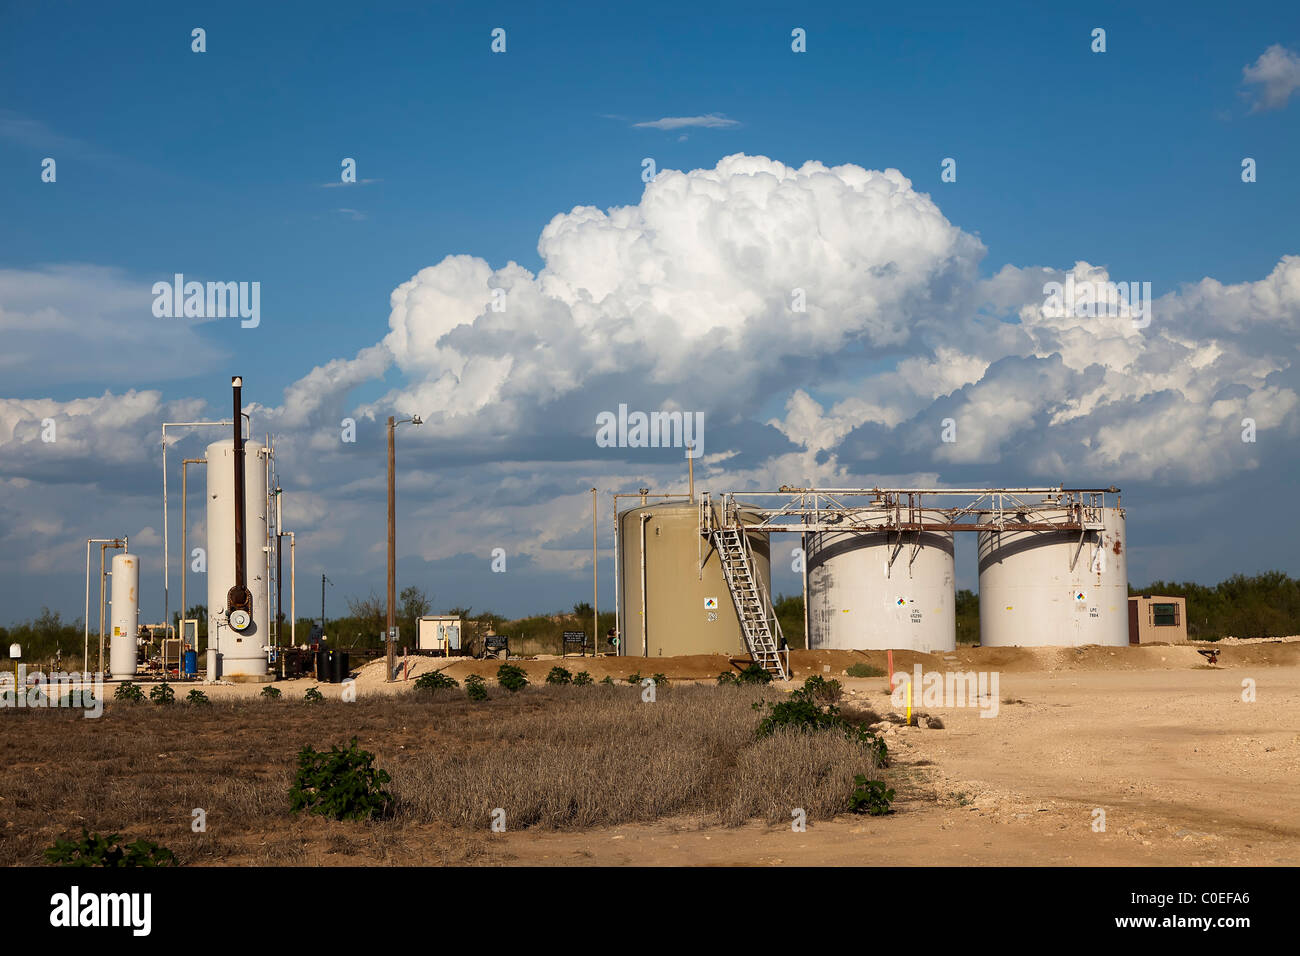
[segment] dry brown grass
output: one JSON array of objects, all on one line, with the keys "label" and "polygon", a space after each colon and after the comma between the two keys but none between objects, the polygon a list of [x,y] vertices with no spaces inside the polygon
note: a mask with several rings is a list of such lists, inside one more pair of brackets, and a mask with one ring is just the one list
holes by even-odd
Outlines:
[{"label": "dry brown grass", "polygon": [[[98,721],[59,711],[0,711],[0,864],[36,864],[56,838],[79,835],[81,828],[155,840],[175,851],[184,863],[291,865],[370,862],[396,864],[473,862],[487,853],[483,832],[493,808],[504,808],[508,828],[587,828],[689,815],[709,824],[738,825],[755,818],[788,822],[793,808],[803,808],[811,819],[826,819],[846,809],[854,773],[880,774],[865,749],[836,734],[781,733],[759,741],[754,703],[774,690],[680,686],[660,689],[656,703],[642,703],[639,687],[531,687],[513,696],[493,687],[491,701],[473,704],[459,691],[312,704],[253,700],[220,702],[206,708],[112,704]],[[392,819],[362,825],[292,816],[287,797],[299,748],[343,744],[354,735],[391,775],[397,810]],[[194,833],[190,827],[194,807],[206,810],[207,833]]]}]

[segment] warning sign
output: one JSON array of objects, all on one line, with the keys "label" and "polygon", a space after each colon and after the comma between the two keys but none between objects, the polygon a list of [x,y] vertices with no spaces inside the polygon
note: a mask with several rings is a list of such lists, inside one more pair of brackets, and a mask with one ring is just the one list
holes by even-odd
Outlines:
[{"label": "warning sign", "polygon": [[717,597],[706,597],[704,600],[704,608],[707,610],[716,610],[718,607],[718,601]]}]

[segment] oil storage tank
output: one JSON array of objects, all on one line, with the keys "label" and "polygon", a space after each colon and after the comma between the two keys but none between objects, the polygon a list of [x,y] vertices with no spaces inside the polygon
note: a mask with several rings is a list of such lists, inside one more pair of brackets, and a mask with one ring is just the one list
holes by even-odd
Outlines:
[{"label": "oil storage tank", "polygon": [[253,441],[244,441],[245,518],[244,549],[245,584],[252,596],[251,623],[241,632],[230,627],[226,619],[227,594],[235,582],[235,454],[233,438],[214,442],[206,448],[207,503],[206,512],[209,646],[217,648],[219,676],[238,680],[265,677],[268,671],[267,653],[262,648],[270,642],[267,567],[265,549],[267,542],[267,494],[264,445]]},{"label": "oil storage tank", "polygon": [[[954,544],[952,531],[903,531],[871,530],[876,521],[869,519],[861,529],[811,533],[805,539],[808,586],[809,649],[907,649],[925,652],[954,650],[956,643]],[[922,511],[924,523],[946,524],[949,518],[940,511]]]},{"label": "oil storage tank", "polygon": [[114,556],[111,563],[111,582],[110,601],[111,637],[109,657],[109,672],[115,678],[128,678],[137,674],[139,617],[139,560],[136,555],[123,552]]},{"label": "oil storage tank", "polygon": [[1006,521],[1004,531],[991,528],[978,532],[980,633],[983,646],[1124,646],[1128,644],[1128,602],[1125,542],[1125,512],[1118,507],[1099,508],[1100,528],[1083,532],[1016,530],[1014,521]]},{"label": "oil storage tank", "polygon": [[[741,655],[748,652],[717,552],[710,540],[699,535],[699,506],[688,498],[638,506],[620,512],[618,523],[620,636],[619,654],[654,657],[714,653]],[[747,534],[756,576],[770,598],[770,557],[767,533],[751,532]],[[741,509],[742,521],[756,516]]]}]

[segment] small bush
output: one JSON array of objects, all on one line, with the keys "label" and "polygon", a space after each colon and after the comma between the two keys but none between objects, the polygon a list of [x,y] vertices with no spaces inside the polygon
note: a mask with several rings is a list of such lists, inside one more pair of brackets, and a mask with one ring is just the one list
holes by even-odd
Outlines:
[{"label": "small bush", "polygon": [[82,839],[78,840],[57,839],[53,846],[45,850],[44,855],[52,865],[68,867],[148,867],[177,865],[176,857],[172,851],[153,842],[140,839],[124,846],[119,844],[119,837],[116,833],[105,836],[90,833],[83,827]]},{"label": "small bush", "polygon": [[554,666],[547,675],[546,682],[549,685],[568,685],[573,683],[573,677],[570,671],[563,667],[559,666]]},{"label": "small bush", "polygon": [[320,702],[324,700],[324,695],[320,692],[316,686],[307,689],[304,695],[304,701],[309,703]]},{"label": "small bush", "polygon": [[806,679],[804,685],[804,691],[809,694],[814,701],[821,703],[835,703],[842,697],[842,684],[836,680],[827,680],[819,675],[815,675]]},{"label": "small bush", "polygon": [[392,779],[387,772],[373,767],[374,754],[358,748],[357,738],[353,737],[345,750],[334,746],[328,753],[318,752],[308,745],[299,752],[297,775],[290,790],[291,812],[298,813],[304,811],[337,820],[365,820],[385,816],[391,812],[394,797],[382,787]]},{"label": "small bush", "polygon": [[576,686],[587,686],[592,684],[593,682],[592,676],[586,671],[581,671],[573,677],[573,684]]},{"label": "small bush", "polygon": [[626,678],[626,683],[634,685],[639,685],[643,679],[639,672],[637,672],[630,675]]},{"label": "small bush", "polygon": [[599,682],[602,684],[610,686],[614,686],[614,682],[611,676],[607,675]]},{"label": "small bush", "polygon": [[871,815],[885,815],[893,812],[891,805],[895,795],[895,790],[891,788],[887,789],[883,781],[867,779],[865,775],[859,774],[854,777],[855,789],[850,798],[850,811],[856,813],[865,813]]},{"label": "small bush", "polygon": [[415,689],[425,691],[433,691],[447,689],[457,689],[460,685],[456,679],[439,671],[429,671],[419,676],[414,683]]},{"label": "small bush", "polygon": [[175,693],[168,683],[164,682],[157,685],[150,690],[149,698],[157,704],[162,705],[168,705],[174,703],[175,699]]},{"label": "small bush", "polygon": [[195,688],[190,690],[185,702],[190,705],[197,706],[206,706],[210,705],[210,701],[207,695],[200,689]]},{"label": "small bush", "polygon": [[846,675],[852,677],[858,678],[879,677],[887,676],[884,671],[865,662],[860,661],[854,664],[845,671]]},{"label": "small bush", "polygon": [[669,681],[663,673],[657,673],[653,675],[651,679],[657,687],[669,687]]},{"label": "small bush", "polygon": [[260,696],[269,700],[276,701],[280,700],[282,696],[282,691],[278,688],[272,685],[267,685],[262,690]]},{"label": "small bush", "polygon": [[119,684],[114,694],[114,700],[135,703],[143,702],[145,698],[143,691],[139,686],[129,681]]},{"label": "small bush", "polygon": [[738,673],[732,672],[723,672],[718,675],[717,682],[719,686],[750,685],[763,685],[770,684],[772,680],[772,675],[757,663],[751,663]]},{"label": "small bush", "polygon": [[503,664],[498,668],[497,675],[498,684],[513,693],[530,684],[526,673],[520,666],[509,664]]},{"label": "small bush", "polygon": [[472,674],[466,677],[465,682],[468,699],[475,701],[488,700],[488,694],[484,678],[476,674]]}]

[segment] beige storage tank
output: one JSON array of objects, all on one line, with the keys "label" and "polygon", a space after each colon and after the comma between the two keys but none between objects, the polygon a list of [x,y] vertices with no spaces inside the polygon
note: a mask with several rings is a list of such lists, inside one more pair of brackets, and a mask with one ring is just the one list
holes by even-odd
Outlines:
[{"label": "beige storage tank", "polygon": [[1102,529],[1085,532],[1081,549],[1079,531],[1016,531],[1011,521],[1005,530],[979,531],[979,593],[981,645],[988,646],[1123,646],[1129,643],[1127,576],[1125,544],[1125,514],[1122,508],[1100,508]]},{"label": "beige storage tank", "polygon": [[[716,551],[699,533],[699,506],[686,498],[630,508],[619,514],[619,565],[620,655],[658,657],[715,653],[740,656],[749,654]],[[752,551],[756,575],[770,596],[770,559],[767,533],[749,533],[747,537]],[[643,540],[644,544],[644,594],[642,570]]]},{"label": "beige storage tank", "polygon": [[[954,547],[953,532],[897,532],[852,530],[808,534],[806,541],[808,586],[810,649],[907,649],[923,652],[950,651],[956,648]],[[946,524],[949,519],[940,511],[924,511],[923,521]]]}]

